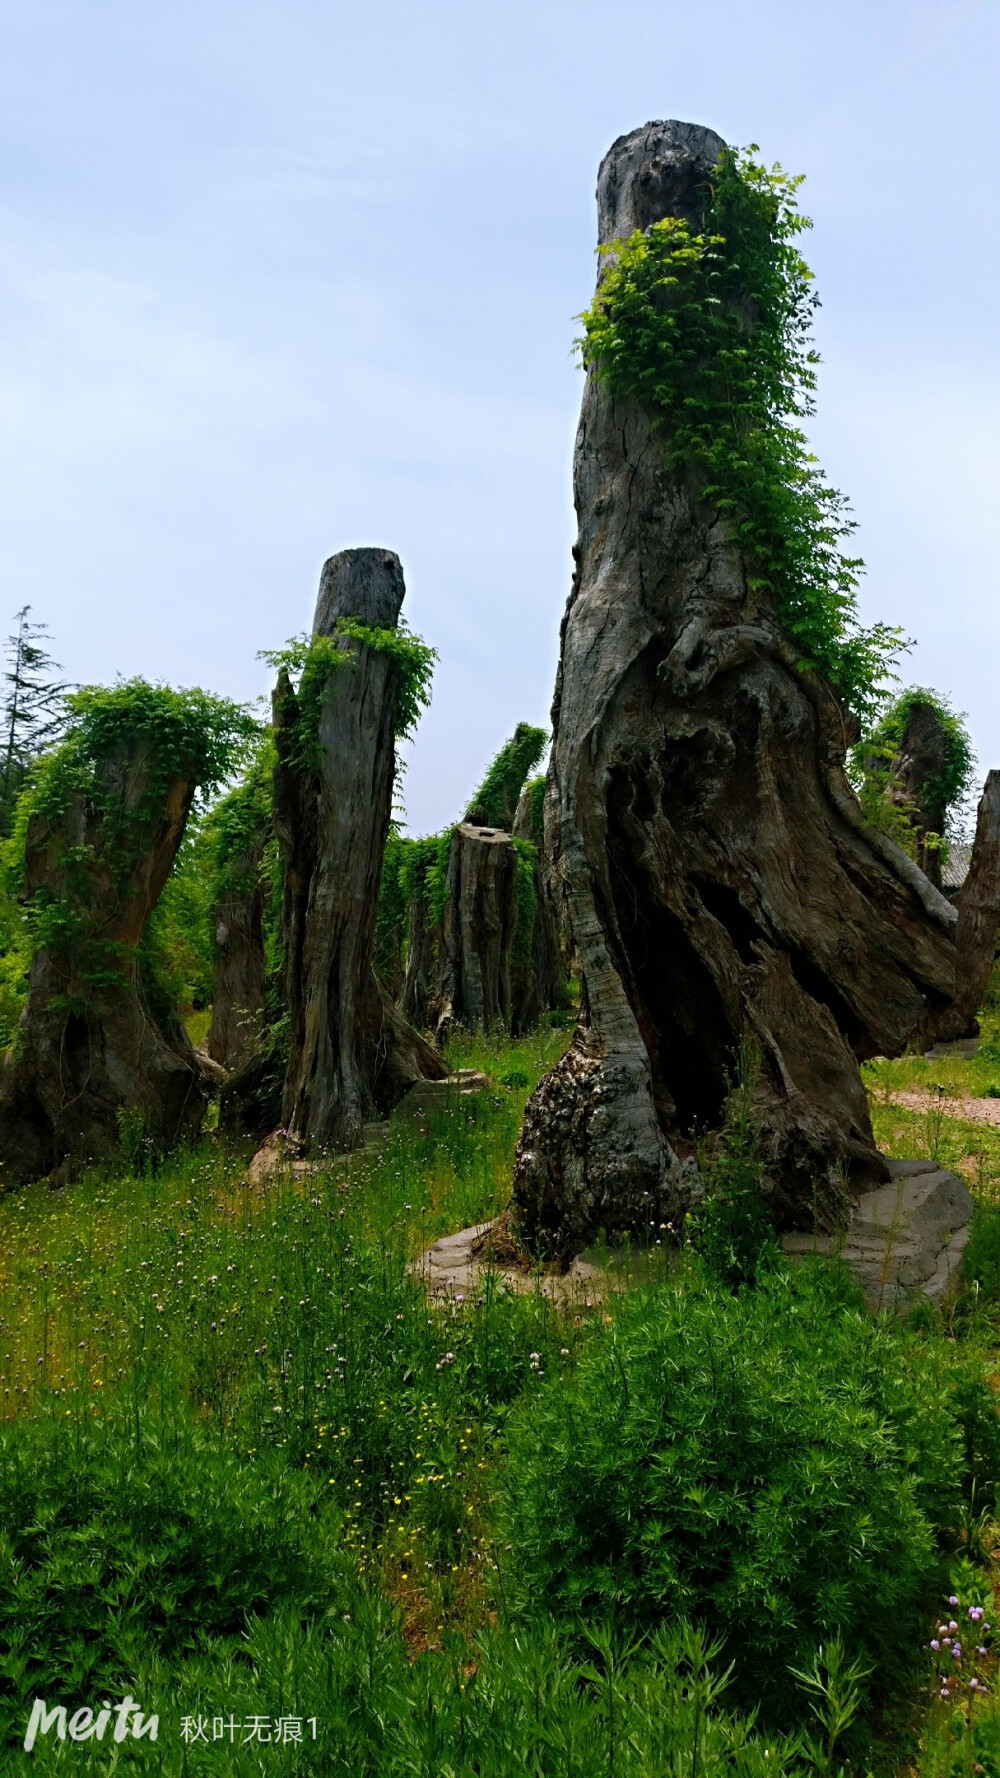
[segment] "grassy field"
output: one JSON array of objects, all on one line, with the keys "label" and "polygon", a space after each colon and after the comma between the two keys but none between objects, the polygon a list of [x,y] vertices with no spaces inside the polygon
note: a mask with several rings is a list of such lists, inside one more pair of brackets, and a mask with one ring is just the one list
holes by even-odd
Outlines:
[{"label": "grassy field", "polygon": [[[944,1597],[992,1613],[995,1498],[984,1481],[971,1410],[947,1407],[994,1358],[1000,1289],[969,1287],[951,1323],[876,1329],[825,1284],[783,1283],[733,1296],[682,1259],[657,1283],[618,1267],[616,1295],[595,1309],[555,1306],[539,1287],[515,1294],[490,1277],[469,1301],[431,1302],[409,1264],[436,1236],[497,1215],[509,1195],[514,1144],[526,1096],[569,1039],[557,1029],[518,1043],[456,1043],[451,1064],[483,1069],[491,1088],[420,1123],[397,1116],[378,1151],[337,1161],[303,1181],[246,1185],[246,1157],[213,1139],[145,1174],[97,1174],[60,1193],[41,1186],[0,1199],[0,1771],[331,1774],[659,1778],[662,1773],[831,1773],[840,1765],[839,1719],[857,1766],[1000,1774],[1000,1722],[991,1703],[992,1654],[978,1658],[983,1695],[928,1693],[928,1641]],[[986,1091],[1000,1071],[986,1060],[872,1065],[866,1072],[884,1145],[961,1165],[988,1210],[1000,1190],[1000,1131],[895,1105],[893,1093],[938,1084]],[[870,1615],[880,1682],[869,1694],[856,1637],[843,1654],[815,1626],[854,1586]],[[791,1543],[769,1525],[755,1574],[729,1569],[750,1494],[778,1488]],[[59,1741],[57,1723],[22,1750],[34,1698],[111,1714],[103,1738]],[[847,1572],[842,1531],[814,1542],[824,1482],[809,1467],[831,1424],[841,1427],[821,1465],[831,1503],[849,1495],[860,1555]],[[159,1719],[157,1734],[112,1741],[117,1705],[126,1694]],[[711,1555],[650,1588],[675,1539]],[[666,1492],[637,1504],[674,1458],[682,1464]],[[653,1410],[642,1395],[669,1366],[675,1379]],[[605,1525],[618,1514],[620,1553],[611,1561]]]}]

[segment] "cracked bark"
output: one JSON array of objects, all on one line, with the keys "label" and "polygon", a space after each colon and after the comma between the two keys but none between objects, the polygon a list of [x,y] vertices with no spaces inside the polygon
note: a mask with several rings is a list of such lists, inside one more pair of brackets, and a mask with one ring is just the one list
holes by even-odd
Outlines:
[{"label": "cracked bark", "polygon": [[[199,1124],[205,1106],[200,1071],[182,1020],[146,1003],[136,952],[169,874],[189,815],[193,786],[179,780],[166,791],[160,810],[149,820],[146,843],[123,880],[119,857],[111,869],[104,855],[103,821],[84,800],[75,801],[53,825],[36,813],[27,831],[25,900],[43,888],[61,898],[74,855],[92,858],[88,903],[81,930],[63,949],[39,949],[30,965],[28,994],[14,1044],[4,1059],[0,1083],[0,1186],[5,1188],[51,1173],[61,1180],[92,1161],[109,1159],[120,1152],[119,1113],[128,1111],[153,1149],[163,1153]],[[109,789],[129,807],[141,806],[147,783],[147,761],[137,750],[126,749],[106,758],[100,769]],[[94,943],[101,945],[100,966],[95,968]]]},{"label": "cracked bark", "polygon": [[266,1012],[266,967],[263,924],[265,891],[258,878],[267,836],[265,832],[240,862],[241,873],[251,885],[242,894],[228,897],[215,908],[215,958],[212,1017],[206,1046],[209,1056],[232,1073],[241,1068],[255,1052],[263,1034]]},{"label": "cracked bark", "polygon": [[[320,712],[316,768],[303,766],[301,712],[286,673],[281,675],[274,697],[275,746],[274,821],[284,861],[283,931],[286,959],[286,995],[290,1018],[290,1052],[281,1111],[291,1141],[312,1152],[357,1146],[372,1115],[387,1113],[415,1078],[441,1078],[446,1069],[432,1047],[407,1025],[376,981],[372,963],[380,877],[390,818],[395,756],[394,713],[398,668],[390,657],[352,640],[343,642],[353,657],[349,665],[332,670]],[[377,549],[356,549],[332,557],[323,569],[313,634],[338,637],[338,621],[353,617],[372,627],[394,628],[404,594],[402,566],[393,553]]]},{"label": "cracked bark", "polygon": [[439,946],[441,971],[438,990],[430,1009],[440,1038],[454,1021],[475,1032],[511,1027],[511,954],[517,916],[517,855],[509,833],[463,821],[452,832]]},{"label": "cracked bark", "polygon": [[512,1034],[517,1037],[535,1029],[543,1015],[557,1009],[562,1003],[567,973],[566,962],[562,952],[557,916],[552,897],[544,840],[531,829],[529,793],[526,789],[520,798],[513,828],[513,838],[531,841],[536,850],[533,874],[534,914],[526,955],[514,959],[512,966]]},{"label": "cracked bark", "polygon": [[989,771],[977,812],[977,825],[968,875],[958,900],[956,991],[954,1001],[937,1022],[936,1037],[946,1041],[978,1034],[977,1014],[984,996],[996,954],[998,932],[1000,928],[1000,770]]},{"label": "cracked bark", "polygon": [[[825,683],[797,669],[797,657],[767,604],[749,590],[746,564],[717,512],[687,475],[667,469],[663,446],[637,405],[614,400],[592,374],[587,379],[575,453],[576,570],[561,633],[546,824],[551,869],[582,968],[582,1020],[570,1051],[528,1103],[516,1161],[513,1202],[521,1235],[536,1248],[568,1255],[601,1230],[639,1234],[681,1216],[697,1183],[697,1137],[719,1128],[736,1050],[752,1038],[762,1055],[757,1107],[779,1223],[831,1227],[843,1222],[852,1194],[888,1175],[874,1143],[858,1059],[899,1052],[921,1021],[945,1007],[955,987],[954,910],[892,841],[867,829],[843,770],[849,727]],[[672,122],[650,124],[615,143],[599,170],[598,201],[602,244],[672,213],[699,223],[698,194],[723,145],[711,131]]]}]

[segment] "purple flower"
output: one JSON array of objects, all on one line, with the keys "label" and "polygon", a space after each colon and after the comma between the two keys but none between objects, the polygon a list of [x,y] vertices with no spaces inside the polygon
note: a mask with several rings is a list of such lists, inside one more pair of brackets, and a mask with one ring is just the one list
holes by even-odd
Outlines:
[{"label": "purple flower", "polygon": [[970,1690],[977,1690],[979,1686],[979,1682],[976,1678],[970,1679],[969,1686]]},{"label": "purple flower", "polygon": [[974,1606],[969,1608],[968,1613],[970,1620],[978,1623],[984,1616],[984,1612],[983,1608]]},{"label": "purple flower", "polygon": [[948,1628],[951,1633],[955,1633],[958,1629],[957,1621],[951,1620],[949,1623]]},{"label": "purple flower", "polygon": [[958,1605],[959,1601],[958,1597],[954,1595],[948,1597],[947,1602],[951,1605]]},{"label": "purple flower", "polygon": [[977,1653],[982,1656],[987,1654],[987,1649],[981,1646],[977,1649]]},{"label": "purple flower", "polygon": [[931,1640],[930,1644],[930,1648],[935,1651],[940,1650],[940,1643],[936,1638]]}]

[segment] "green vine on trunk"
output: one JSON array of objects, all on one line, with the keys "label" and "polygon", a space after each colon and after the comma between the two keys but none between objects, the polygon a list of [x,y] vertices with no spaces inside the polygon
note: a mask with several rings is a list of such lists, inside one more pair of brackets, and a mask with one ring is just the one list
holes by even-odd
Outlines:
[{"label": "green vine on trunk", "polygon": [[[3,849],[7,892],[23,900],[32,955],[43,946],[63,952],[83,938],[87,956],[80,959],[80,978],[98,982],[119,975],[133,956],[128,947],[99,939],[92,928],[95,914],[103,927],[115,911],[96,904],[99,881],[121,896],[166,819],[185,816],[196,791],[210,795],[237,767],[259,734],[259,725],[245,707],[196,689],[178,691],[137,678],[108,687],[88,686],[68,696],[69,726],[65,741],[38,762],[18,803],[12,836]],[[41,843],[59,848],[47,869],[50,880],[27,892],[32,852]],[[184,807],[168,817],[168,799],[179,792]]]},{"label": "green vine on trunk", "polygon": [[398,669],[393,711],[396,744],[410,737],[431,697],[431,684],[438,651],[410,632],[404,623],[393,629],[369,626],[354,618],[337,619],[335,635],[303,635],[291,638],[282,649],[260,651],[259,657],[280,674],[284,670],[293,685],[297,707],[298,763],[306,770],[316,770],[320,763],[319,729],[322,710],[334,672],[351,667],[358,655],[344,644],[351,640],[389,658]]},{"label": "green vine on trunk", "polygon": [[513,735],[503,746],[493,760],[482,783],[472,800],[464,818],[468,822],[509,832],[512,828],[522,787],[544,752],[548,737],[544,729],[520,721]]},{"label": "green vine on trunk", "polygon": [[757,163],[754,144],[747,152],[724,151],[705,190],[701,232],[674,215],[601,248],[606,264],[592,306],[582,315],[581,358],[617,394],[640,401],[665,439],[669,463],[694,474],[702,497],[716,503],[748,562],[750,592],[771,600],[786,632],[801,650],[803,667],[818,670],[863,725],[872,721],[884,702],[904,640],[901,630],[880,623],[864,629],[858,619],[857,589],[861,560],[842,553],[841,544],[854,528],[843,495],[827,484],[799,423],[813,412],[818,355],[809,342],[817,299],[796,238],[811,223],[797,211],[798,179]]},{"label": "green vine on trunk", "polygon": [[[947,854],[947,835],[953,828],[973,783],[976,760],[964,717],[943,697],[928,687],[910,687],[891,703],[869,735],[852,749],[850,765],[851,776],[867,819],[916,858],[920,849]],[[897,770],[911,714],[920,709],[932,711],[943,743],[942,767],[917,786],[922,808],[917,808],[909,798]],[[921,815],[929,821],[929,828],[922,829]]]}]

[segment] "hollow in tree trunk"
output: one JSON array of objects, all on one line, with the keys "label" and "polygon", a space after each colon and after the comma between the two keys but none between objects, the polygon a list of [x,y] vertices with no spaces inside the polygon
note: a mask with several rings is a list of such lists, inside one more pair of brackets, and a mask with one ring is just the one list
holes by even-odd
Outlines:
[{"label": "hollow in tree trunk", "polygon": [[[582,1017],[573,1045],[528,1103],[516,1160],[513,1209],[522,1236],[538,1250],[571,1254],[601,1230],[644,1235],[681,1217],[697,1183],[696,1144],[719,1128],[739,1046],[752,1041],[762,1057],[756,1107],[779,1223],[806,1227],[842,1224],[854,1193],[888,1176],[874,1140],[858,1059],[898,1053],[923,1018],[949,1001],[955,982],[954,910],[892,841],[868,829],[844,772],[846,721],[826,683],[803,671],[717,508],[688,473],[668,466],[667,441],[635,402],[613,398],[592,372],[587,379],[575,453],[576,573],[564,621],[555,703],[546,836],[582,972]],[[601,166],[598,191],[600,240],[605,243],[673,214],[701,227],[698,197],[724,145],[707,129],[670,122],[650,124],[615,143]]]}]

